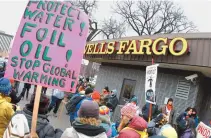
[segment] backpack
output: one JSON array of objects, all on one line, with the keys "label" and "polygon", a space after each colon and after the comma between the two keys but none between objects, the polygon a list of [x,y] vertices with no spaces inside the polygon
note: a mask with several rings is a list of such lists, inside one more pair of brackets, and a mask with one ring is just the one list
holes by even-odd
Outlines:
[{"label": "backpack", "polygon": [[140,138],[148,138],[148,134],[146,129],[143,131],[139,131],[135,129],[128,127],[123,128],[126,129],[130,129],[134,131],[140,135]]},{"label": "backpack", "polygon": [[118,104],[118,100],[116,96],[117,95],[110,95],[107,97],[106,106],[110,108],[114,111],[116,107]]},{"label": "backpack", "polygon": [[74,113],[76,109],[77,104],[82,100],[85,99],[85,96],[76,96],[74,97],[68,101],[68,102],[65,106],[67,110],[68,113]]},{"label": "backpack", "polygon": [[4,133],[3,138],[21,138],[19,137],[26,138],[30,138],[30,130],[28,124],[28,122],[24,114],[15,114],[12,118],[5,132]]}]

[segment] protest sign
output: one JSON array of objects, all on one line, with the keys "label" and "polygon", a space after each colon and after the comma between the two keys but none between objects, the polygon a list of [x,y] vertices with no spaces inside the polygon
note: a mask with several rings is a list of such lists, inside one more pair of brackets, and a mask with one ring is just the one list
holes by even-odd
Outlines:
[{"label": "protest sign", "polygon": [[152,104],[156,104],[155,97],[155,90],[156,84],[157,74],[157,70],[158,64],[154,64],[156,65],[151,65],[146,67],[146,71],[145,86],[145,101]]},{"label": "protest sign", "polygon": [[210,138],[211,136],[211,128],[203,123],[204,122],[200,122],[196,129],[197,135],[197,137],[195,138]]},{"label": "protest sign", "polygon": [[54,1],[29,1],[29,2],[25,10],[24,14],[13,42],[11,52],[9,57],[7,69],[5,75],[6,78],[11,78],[32,84],[46,86],[50,88],[55,88],[66,91],[74,90],[76,85],[76,80],[78,76],[80,68],[87,36],[89,24],[88,17],[85,13],[76,8],[72,6],[70,2]]}]

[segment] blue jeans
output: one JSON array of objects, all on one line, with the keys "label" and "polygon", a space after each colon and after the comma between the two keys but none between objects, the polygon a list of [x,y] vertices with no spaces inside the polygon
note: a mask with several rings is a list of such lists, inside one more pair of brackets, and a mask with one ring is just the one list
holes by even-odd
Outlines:
[{"label": "blue jeans", "polygon": [[57,97],[53,96],[51,98],[51,102],[48,108],[48,112],[49,112],[54,108],[53,112],[56,114],[59,108],[60,104],[62,100],[63,99],[58,99]]}]

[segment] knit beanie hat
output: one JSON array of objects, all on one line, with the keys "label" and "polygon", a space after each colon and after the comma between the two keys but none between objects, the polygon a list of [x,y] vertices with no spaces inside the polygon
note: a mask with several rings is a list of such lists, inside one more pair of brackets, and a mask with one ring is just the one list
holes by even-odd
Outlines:
[{"label": "knit beanie hat", "polygon": [[136,110],[137,112],[136,107],[134,104],[130,103],[126,104],[126,105],[122,107],[121,111],[121,115],[124,116],[126,116],[131,119],[136,115]]},{"label": "knit beanie hat", "polygon": [[93,89],[91,88],[86,88],[85,92],[85,96],[86,95],[93,93]]},{"label": "knit beanie hat", "polygon": [[0,78],[0,93],[1,93],[5,95],[9,95],[9,94],[11,90],[11,85],[9,79],[5,78]]},{"label": "knit beanie hat", "polygon": [[10,79],[10,82],[11,84],[15,82],[14,79]]},{"label": "knit beanie hat", "polygon": [[[41,94],[40,98],[40,102],[38,112],[40,114],[47,114],[48,110],[49,103],[49,99],[45,94]],[[26,108],[32,112],[33,111],[35,96],[35,95],[34,93],[31,97],[30,103],[26,105]]]},{"label": "knit beanie hat", "polygon": [[160,131],[160,135],[168,138],[177,138],[178,137],[177,134],[176,130],[169,124],[165,124],[167,125],[162,126]]},{"label": "knit beanie hat", "polygon": [[100,93],[98,91],[94,91],[92,94],[92,96],[91,96],[93,100],[100,100],[101,96],[100,98]]},{"label": "knit beanie hat", "polygon": [[134,102],[134,103],[138,104],[138,99],[135,95],[131,100],[130,98],[130,103]]},{"label": "knit beanie hat", "polygon": [[110,115],[110,111],[108,107],[106,106],[100,106],[99,111],[99,116],[100,120],[104,123],[111,124],[110,118],[109,113]]},{"label": "knit beanie hat", "polygon": [[81,104],[81,106],[78,112],[78,116],[81,118],[94,118],[98,119],[99,117],[99,107],[97,103],[93,101],[88,100],[84,100]]}]

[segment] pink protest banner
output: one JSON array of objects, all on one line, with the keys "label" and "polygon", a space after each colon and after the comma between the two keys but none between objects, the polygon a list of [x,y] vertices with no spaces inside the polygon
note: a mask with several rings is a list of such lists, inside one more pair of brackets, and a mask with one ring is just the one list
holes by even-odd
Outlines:
[{"label": "pink protest banner", "polygon": [[79,72],[83,55],[83,51],[85,46],[87,37],[89,24],[88,17],[85,13],[74,7],[69,2],[53,1],[29,1],[29,2],[25,10],[24,14],[13,42],[11,52],[9,56],[8,65],[6,70],[5,77],[11,78],[32,84],[46,86],[50,88],[55,88],[66,91],[75,91],[76,82]]}]

